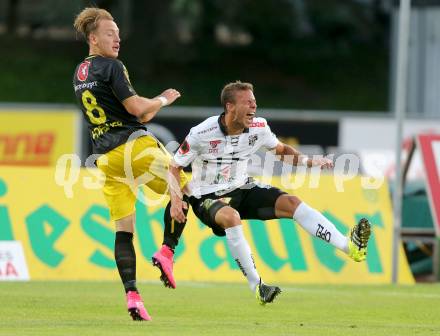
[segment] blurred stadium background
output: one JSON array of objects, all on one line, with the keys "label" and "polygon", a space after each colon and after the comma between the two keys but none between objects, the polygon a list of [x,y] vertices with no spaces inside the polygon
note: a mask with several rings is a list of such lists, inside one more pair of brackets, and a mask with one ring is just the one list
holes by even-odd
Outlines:
[{"label": "blurred stadium background", "polygon": [[[343,232],[361,215],[370,217],[375,225],[368,262],[360,266],[347,263],[343,256],[291,226],[290,221],[249,222],[246,231],[261,272],[268,281],[291,284],[392,284],[393,211],[391,202],[395,175],[396,122],[394,114],[399,0],[348,0],[340,1],[290,0],[252,1],[210,0],[116,1],[0,0],[0,88],[0,241],[21,241],[27,267],[22,264],[15,246],[0,244],[0,280],[118,280],[113,258],[113,228],[102,197],[96,186],[91,190],[84,187],[92,175],[85,168],[62,176],[56,173],[55,166],[61,155],[71,153],[79,155],[83,167],[90,152],[90,145],[80,112],[75,105],[72,83],[73,70],[88,52],[86,44],[77,37],[72,26],[74,16],[85,6],[94,5],[107,9],[113,14],[121,30],[122,45],[119,57],[127,66],[132,83],[139,94],[150,97],[169,87],[179,89],[183,96],[176,104],[160,112],[150,125],[152,132],[173,151],[192,126],[209,116],[220,113],[219,93],[224,84],[237,79],[254,83],[259,113],[266,118],[280,139],[297,147],[306,154],[334,155],[336,159],[350,153],[360,158],[360,175],[346,181],[345,193],[336,193],[332,174],[324,176],[318,189],[309,189],[309,179],[304,186],[292,190],[330,217]],[[413,0],[411,9],[409,35],[408,78],[402,148],[403,188],[401,228],[398,232],[401,245],[398,283],[437,282],[440,276],[439,223],[440,153],[440,0]],[[192,216],[177,254],[176,278],[188,281],[243,282],[220,237],[214,237]],[[140,255],[139,280],[155,280],[157,275],[147,262],[161,242],[162,207],[138,204],[137,208],[137,250]],[[385,175],[386,182],[378,191],[362,188],[362,177]],[[274,183],[282,183],[283,167],[276,164]],[[71,197],[64,191],[72,185]]]}]

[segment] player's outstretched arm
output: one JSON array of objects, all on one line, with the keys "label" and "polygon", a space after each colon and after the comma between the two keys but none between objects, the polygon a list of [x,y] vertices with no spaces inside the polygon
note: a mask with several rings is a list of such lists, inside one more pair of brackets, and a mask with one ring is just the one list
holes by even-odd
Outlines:
[{"label": "player's outstretched arm", "polygon": [[319,166],[323,169],[328,168],[328,169],[333,168],[334,165],[332,160],[328,158],[322,157],[315,157],[311,158],[301,153],[301,152],[289,145],[279,142],[275,148],[275,154],[279,156],[281,161],[286,162],[292,165],[304,165],[308,167]]},{"label": "player's outstretched arm", "polygon": [[126,99],[122,102],[127,111],[138,118],[141,123],[146,123],[152,119],[157,113],[161,107],[169,105],[173,103],[177,99],[181,96],[180,92],[174,89],[167,89],[158,96],[151,99],[143,97],[136,95],[130,97]]},{"label": "player's outstretched arm", "polygon": [[288,163],[292,165],[299,165],[302,163],[301,160],[304,156],[301,152],[289,145],[285,144],[281,142],[278,142],[277,146],[275,148],[275,154],[280,157],[278,158],[282,161]]}]

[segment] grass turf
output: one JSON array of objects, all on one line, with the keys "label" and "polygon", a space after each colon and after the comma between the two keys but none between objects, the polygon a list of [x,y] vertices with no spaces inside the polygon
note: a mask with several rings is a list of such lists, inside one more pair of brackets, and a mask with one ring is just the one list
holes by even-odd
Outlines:
[{"label": "grass turf", "polygon": [[176,290],[166,289],[158,283],[141,283],[139,287],[149,312],[153,318],[152,322],[132,322],[125,309],[125,301],[120,284],[115,282],[29,282],[25,283],[0,283],[0,335],[84,335],[224,335],[358,335],[440,335],[440,285],[392,286],[326,286],[306,285],[282,286],[283,292],[274,303],[263,307],[258,304],[245,284],[179,283]]}]

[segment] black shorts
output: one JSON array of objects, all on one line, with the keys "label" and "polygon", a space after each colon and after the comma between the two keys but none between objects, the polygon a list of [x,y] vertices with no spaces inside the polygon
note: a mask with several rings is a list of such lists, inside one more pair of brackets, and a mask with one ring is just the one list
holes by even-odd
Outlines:
[{"label": "black shorts", "polygon": [[262,186],[256,185],[251,188],[243,189],[238,188],[226,194],[219,196],[214,193],[203,195],[199,198],[192,196],[189,201],[194,212],[199,219],[206,225],[212,228],[215,235],[222,236],[226,235],[224,229],[215,223],[215,215],[223,206],[230,206],[239,212],[241,219],[255,219],[264,220],[275,219],[275,203],[278,197],[287,193],[277,188],[270,186]]}]

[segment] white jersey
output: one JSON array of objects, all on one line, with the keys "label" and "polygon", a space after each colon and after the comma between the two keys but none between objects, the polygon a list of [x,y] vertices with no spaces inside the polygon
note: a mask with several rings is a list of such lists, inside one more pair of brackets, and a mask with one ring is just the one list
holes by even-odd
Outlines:
[{"label": "white jersey", "polygon": [[220,123],[221,116],[213,116],[192,128],[184,141],[174,156],[175,163],[181,167],[185,167],[192,163],[192,179],[189,185],[192,194],[196,197],[214,192],[221,195],[244,185],[248,182],[249,178],[247,170],[249,160],[260,148],[273,149],[278,145],[278,139],[271,131],[265,119],[259,117],[254,119],[249,129],[245,129],[241,135],[227,135],[224,126]]}]

